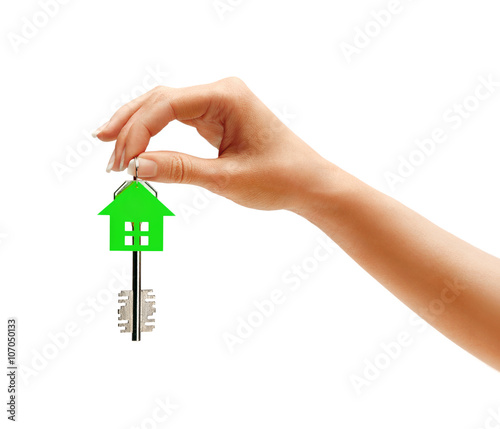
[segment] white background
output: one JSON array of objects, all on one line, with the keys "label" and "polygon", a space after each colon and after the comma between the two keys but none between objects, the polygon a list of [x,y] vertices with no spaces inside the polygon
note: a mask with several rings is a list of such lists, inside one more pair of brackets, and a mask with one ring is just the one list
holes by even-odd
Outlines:
[{"label": "white background", "polygon": [[[500,427],[500,422],[489,418],[499,411],[498,373],[467,353],[430,327],[421,332],[411,321],[411,312],[337,248],[327,259],[315,264],[311,259],[323,233],[303,219],[286,212],[261,212],[244,208],[217,196],[206,197],[194,186],[156,185],[160,200],[178,216],[165,219],[165,251],[143,254],[143,288],[153,288],[157,297],[156,330],[135,344],[117,329],[117,297],[109,288],[128,288],[131,263],[130,253],[109,251],[109,220],[96,214],[111,201],[114,190],[129,177],[124,173],[104,173],[113,144],[92,141],[87,135],[108,118],[121,101],[145,90],[143,82],[153,85],[152,69],[162,85],[178,87],[210,82],[231,75],[238,76],[301,137],[325,157],[378,189],[390,194],[444,228],[492,254],[500,255],[499,151],[500,86],[455,130],[442,118],[445,111],[473,94],[481,76],[500,82],[498,2],[493,0],[463,1],[402,0],[390,23],[348,60],[341,50],[342,42],[353,44],[357,26],[363,30],[390,1],[306,1],[222,0],[227,10],[218,13],[212,1],[68,1],[44,21],[43,9],[36,0],[4,2],[0,16],[2,66],[0,72],[2,198],[0,204],[1,311],[3,324],[10,315],[18,318],[19,360],[24,376],[19,379],[18,427],[85,428],[177,427],[258,428],[472,428]],[[383,174],[397,171],[399,155],[408,159],[417,139],[426,138],[438,126],[450,136],[402,183],[391,190]],[[211,158],[217,154],[193,129],[173,123],[150,144],[153,149],[167,148]],[[231,353],[222,335],[231,333],[256,310],[253,301],[267,300],[274,289],[282,290],[286,299]],[[401,331],[407,332],[411,342],[357,393],[351,376],[362,376],[368,361],[373,363]],[[305,264],[311,271],[295,291],[284,280],[292,266]],[[168,417],[154,409],[166,398],[177,407]],[[76,330],[71,337],[61,333],[69,326]],[[26,30],[35,19],[41,28]],[[7,397],[4,377],[2,399]]]}]

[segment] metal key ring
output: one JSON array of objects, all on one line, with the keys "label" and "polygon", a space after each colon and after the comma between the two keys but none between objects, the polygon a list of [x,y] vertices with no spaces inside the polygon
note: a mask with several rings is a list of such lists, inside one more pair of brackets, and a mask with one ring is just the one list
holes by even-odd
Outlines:
[{"label": "metal key ring", "polygon": [[134,159],[135,167],[135,171],[134,180],[137,180],[138,176],[139,161],[138,157],[135,157]]}]

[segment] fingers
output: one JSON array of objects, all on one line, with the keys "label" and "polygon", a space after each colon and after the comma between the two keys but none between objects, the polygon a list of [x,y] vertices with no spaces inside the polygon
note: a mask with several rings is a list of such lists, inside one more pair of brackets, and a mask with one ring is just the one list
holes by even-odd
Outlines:
[{"label": "fingers", "polygon": [[[177,89],[160,86],[139,97],[119,109],[108,122],[93,133],[102,141],[109,141],[116,140],[115,148],[110,160],[107,170],[122,171],[132,158],[145,151],[151,138],[167,125],[171,121],[176,119],[190,125],[202,122],[203,126],[197,130],[217,148],[224,134],[224,118],[221,112],[234,105],[238,105],[237,96],[247,88],[240,80],[235,78],[229,78],[210,84]],[[205,121],[206,117],[210,116],[209,120]]]},{"label": "fingers", "polygon": [[[138,166],[137,173],[139,178],[157,182],[191,184],[204,187],[215,192],[221,191],[221,188],[227,184],[223,160],[219,159],[204,159],[178,152],[162,151],[150,152],[142,153],[138,158]],[[136,174],[135,162],[133,159],[129,164],[127,172],[132,175]]]},{"label": "fingers", "polygon": [[128,164],[132,158],[145,151],[149,143],[151,137],[158,133],[162,129],[171,121],[175,119],[175,115],[170,105],[170,95],[166,95],[173,90],[169,88],[160,87],[131,102],[119,109],[110,120],[104,129],[99,132],[98,137],[104,141],[116,140],[114,154],[114,160],[110,169],[117,171],[122,171]]},{"label": "fingers", "polygon": [[130,118],[142,105],[149,93],[146,93],[123,106],[116,111],[108,122],[104,124],[93,133],[94,137],[98,137],[101,141],[112,141],[116,139],[120,131]]},{"label": "fingers", "polygon": [[115,171],[122,171],[128,164],[132,158],[145,151],[153,134],[151,132],[144,124],[139,121],[135,121],[133,117],[132,117],[119,134],[115,146],[115,161],[112,168]]},{"label": "fingers", "polygon": [[97,130],[97,137],[104,141],[116,140],[114,158],[110,160],[111,166],[108,170],[120,171],[124,169],[132,158],[145,151],[151,138],[167,125],[171,121],[175,119],[187,121],[197,119],[206,113],[210,105],[214,92],[210,84],[194,87],[177,89],[162,87],[158,87],[119,109],[102,129]]},{"label": "fingers", "polygon": [[177,118],[172,108],[171,103],[174,91],[168,88],[164,88],[158,90],[145,100],[142,105],[128,120],[119,132],[115,146],[115,155],[116,159],[112,169],[116,171],[122,171],[128,164],[132,158],[145,151],[152,136],[154,136],[170,122]]}]

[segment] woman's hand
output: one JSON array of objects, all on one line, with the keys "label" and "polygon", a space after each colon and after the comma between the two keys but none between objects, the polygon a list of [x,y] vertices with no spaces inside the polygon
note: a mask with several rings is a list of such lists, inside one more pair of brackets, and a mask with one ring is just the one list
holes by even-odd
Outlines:
[{"label": "woman's hand", "polygon": [[[160,86],[139,97],[119,109],[107,123],[96,131],[95,136],[104,141],[117,141],[107,170],[123,171],[134,157],[139,156],[138,176],[151,181],[193,184],[201,186],[245,206],[264,210],[285,209],[299,211],[307,202],[308,193],[320,180],[321,175],[331,173],[333,167],[290,130],[237,78],[229,78],[210,84],[178,89]],[[200,135],[219,150],[219,156],[215,159],[203,159],[182,153],[167,151],[145,152],[151,137],[155,135],[174,119],[196,128]],[[133,160],[129,168],[129,173],[136,174]]]}]

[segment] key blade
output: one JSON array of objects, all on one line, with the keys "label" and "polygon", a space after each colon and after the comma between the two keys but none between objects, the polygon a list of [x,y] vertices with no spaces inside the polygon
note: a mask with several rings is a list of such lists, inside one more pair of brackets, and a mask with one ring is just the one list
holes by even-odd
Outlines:
[{"label": "key blade", "polygon": [[155,304],[155,296],[151,289],[145,289],[141,291],[141,332],[152,332],[155,326],[155,320],[153,317],[156,311]]},{"label": "key blade", "polygon": [[133,305],[132,296],[132,290],[126,290],[120,292],[118,301],[120,305],[118,312],[119,316],[118,318],[119,322],[118,325],[121,329],[120,333],[128,333],[132,332],[132,324],[133,310],[132,303]]}]

